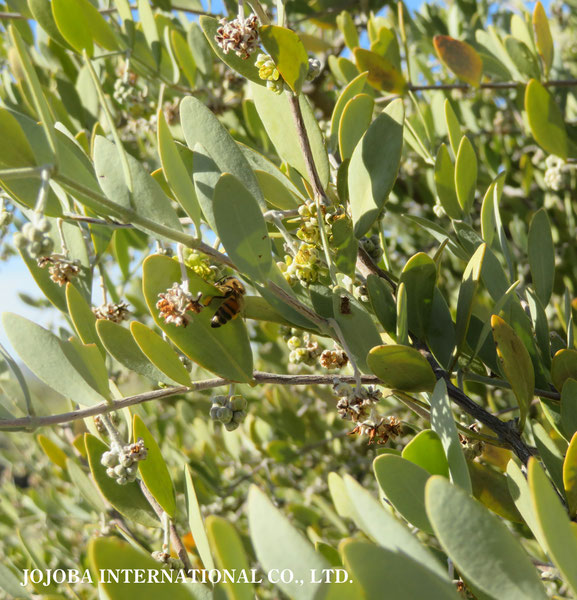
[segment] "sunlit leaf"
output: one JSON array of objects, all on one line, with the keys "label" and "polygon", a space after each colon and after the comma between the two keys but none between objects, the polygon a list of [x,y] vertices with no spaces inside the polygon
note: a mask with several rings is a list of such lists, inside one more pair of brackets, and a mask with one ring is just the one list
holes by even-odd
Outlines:
[{"label": "sunlit leaf", "polygon": [[460,488],[451,484],[443,477],[433,476],[426,485],[426,503],[428,516],[437,538],[466,581],[470,582],[484,597],[499,600],[505,598],[513,600],[525,600],[529,598],[537,600],[544,600],[548,597],[533,564],[521,546],[504,524],[477,501],[471,498]]},{"label": "sunlit leaf", "polygon": [[397,389],[410,392],[431,391],[435,384],[436,379],[431,367],[425,357],[416,350],[408,346],[399,345],[375,346],[370,352],[367,358],[368,365],[372,372],[390,389]]}]

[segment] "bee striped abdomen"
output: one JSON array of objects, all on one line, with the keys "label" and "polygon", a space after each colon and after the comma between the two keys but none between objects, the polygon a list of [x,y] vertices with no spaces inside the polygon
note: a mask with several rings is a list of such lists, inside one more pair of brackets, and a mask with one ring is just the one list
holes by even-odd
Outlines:
[{"label": "bee striped abdomen", "polygon": [[230,297],[224,301],[222,305],[220,306],[211,320],[211,327],[215,328],[224,325],[229,321],[237,317],[241,309],[240,304],[235,297]]},{"label": "bee striped abdomen", "polygon": [[222,294],[221,296],[208,297],[206,301],[210,304],[213,298],[222,298],[223,300],[211,320],[211,327],[215,328],[219,327],[236,318],[242,310],[243,304],[243,297],[246,291],[242,283],[232,275],[224,278],[215,284]]}]

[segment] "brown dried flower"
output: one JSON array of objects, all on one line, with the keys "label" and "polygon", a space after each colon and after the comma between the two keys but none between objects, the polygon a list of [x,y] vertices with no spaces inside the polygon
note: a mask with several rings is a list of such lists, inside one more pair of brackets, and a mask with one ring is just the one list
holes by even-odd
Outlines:
[{"label": "brown dried flower", "polygon": [[401,424],[398,418],[392,416],[381,419],[378,423],[362,423],[356,426],[348,435],[367,435],[369,439],[369,444],[376,443],[379,445],[384,445],[391,437],[393,439],[399,435],[401,431]]},{"label": "brown dried flower", "polygon": [[247,18],[242,20],[237,18],[230,22],[225,19],[221,19],[216,34],[215,39],[217,43],[222,49],[225,54],[232,50],[241,58],[245,61],[259,46],[258,18],[253,14]]},{"label": "brown dried flower", "polygon": [[44,268],[48,266],[50,277],[54,282],[61,286],[65,285],[73,278],[79,275],[80,271],[80,263],[76,260],[72,261],[68,259],[62,254],[52,254],[48,256],[40,257],[37,261],[37,263],[40,268]]},{"label": "brown dried flower", "polygon": [[92,310],[97,319],[103,319],[118,323],[119,323],[127,319],[129,314],[127,302],[113,303],[109,302],[103,304],[98,307],[93,307]]},{"label": "brown dried flower", "polygon": [[348,361],[348,357],[346,353],[342,350],[335,349],[333,350],[327,350],[323,351],[320,357],[320,363],[323,368],[330,369],[341,368],[347,365]]}]

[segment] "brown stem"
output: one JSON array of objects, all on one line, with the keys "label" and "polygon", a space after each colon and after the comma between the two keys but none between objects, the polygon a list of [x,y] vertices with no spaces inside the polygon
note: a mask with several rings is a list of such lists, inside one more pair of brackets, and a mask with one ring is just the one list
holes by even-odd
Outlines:
[{"label": "brown stem", "polygon": [[[193,566],[191,562],[186,549],[179,535],[173,522],[170,520],[169,530],[170,528],[171,543],[179,558],[182,562],[187,573],[193,572]],[[162,522],[164,511],[142,480],[140,480],[139,483],[141,489],[147,500],[161,521]]]},{"label": "brown stem", "polygon": [[[476,89],[467,84],[454,83],[456,84],[440,84],[418,85],[413,85],[409,86],[409,91],[447,90],[455,90],[453,89],[467,90]],[[487,82],[485,83],[481,83],[479,87],[482,89],[513,89],[526,84],[521,82]],[[551,80],[543,83],[544,86],[549,87],[570,87],[577,86],[577,79],[572,79],[568,80]]]},{"label": "brown stem", "polygon": [[296,127],[299,142],[305,161],[308,176],[315,195],[325,200],[326,195],[317,170],[314,160],[302,113],[299,102],[299,97],[293,94],[289,94],[289,103],[291,111]]},{"label": "brown stem", "polygon": [[[0,431],[33,431],[39,427],[66,423],[97,415],[104,414],[130,406],[192,392],[205,390],[229,385],[231,381],[221,378],[214,378],[194,383],[191,387],[179,386],[147,392],[128,397],[108,403],[103,403],[87,408],[59,414],[41,417],[26,417],[0,420]],[[257,371],[253,373],[254,381],[259,384],[271,383],[281,385],[331,385],[336,375],[299,375],[277,374]],[[378,378],[371,375],[362,375],[362,383],[379,384]],[[355,383],[355,377],[338,375],[339,380],[349,383]]]}]

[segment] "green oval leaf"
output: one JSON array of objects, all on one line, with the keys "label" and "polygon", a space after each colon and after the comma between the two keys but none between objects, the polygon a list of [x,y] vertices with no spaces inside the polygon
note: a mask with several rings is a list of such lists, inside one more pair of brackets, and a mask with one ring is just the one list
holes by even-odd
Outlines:
[{"label": "green oval leaf", "polygon": [[[206,530],[210,544],[213,549],[219,570],[234,570],[238,573],[244,572],[248,574],[250,570],[250,565],[245,552],[242,541],[235,527],[223,518],[211,515],[206,518]],[[255,594],[253,586],[250,582],[237,581],[233,583],[227,581],[222,584],[227,591],[228,597],[232,600],[254,600]]]},{"label": "green oval leaf", "polygon": [[[339,546],[348,570],[361,585],[367,598],[376,598],[393,597],[397,600],[414,600],[418,598],[427,598],[427,600],[457,600],[459,596],[452,583],[440,577],[418,562],[407,557],[401,552],[394,552],[365,542],[355,541],[346,541]],[[383,574],[386,574],[386,581],[383,580]]]},{"label": "green oval leaf", "polygon": [[399,282],[404,284],[407,296],[407,311],[409,331],[420,339],[424,339],[429,326],[435,286],[437,275],[437,270],[435,262],[426,253],[420,252],[410,258],[404,267]]},{"label": "green oval leaf", "polygon": [[[293,527],[289,521],[256,486],[252,485],[249,492],[248,501],[248,518],[250,534],[256,556],[263,569],[267,572],[273,569],[290,569],[295,577],[290,583],[278,582],[278,587],[290,597],[300,600],[313,600],[319,591],[321,584],[310,582],[311,569],[316,569],[319,574],[322,569],[330,567],[328,563],[321,555],[316,553],[310,543]],[[306,585],[300,585],[296,581],[300,579],[307,581]],[[284,543],[279,545],[279,539]]]},{"label": "green oval leaf", "polygon": [[[140,600],[153,600],[164,597],[173,600],[197,600],[204,597],[196,593],[196,586],[203,588],[201,584],[196,583],[192,584],[177,583],[174,577],[174,583],[163,581],[159,572],[163,567],[148,554],[121,539],[113,537],[99,537],[91,540],[88,549],[88,556],[91,567],[95,573],[109,573],[124,572],[132,574],[134,582],[136,573],[143,575],[139,582],[130,587],[121,577],[117,583],[113,577],[109,577],[99,584],[107,598],[111,600],[130,600],[136,598]],[[158,573],[159,582],[148,581],[147,573]]]},{"label": "green oval leaf", "polygon": [[458,487],[453,485],[441,476],[433,476],[426,485],[426,506],[429,519],[439,541],[464,578],[486,598],[497,600],[525,600],[529,598],[536,600],[546,599],[547,595],[535,568],[520,544],[501,521],[479,503]]},{"label": "green oval leaf", "polygon": [[462,219],[462,210],[457,197],[455,185],[455,169],[448,150],[445,144],[441,144],[436,157],[434,174],[435,184],[438,199],[448,216],[452,219]]},{"label": "green oval leaf", "polygon": [[107,50],[115,50],[119,48],[117,40],[109,25],[94,5],[87,0],[52,0],[52,9],[55,22],[61,34],[66,40],[77,52],[81,53],[85,50],[89,57],[93,55],[94,49],[93,42],[95,41]]},{"label": "green oval leaf", "polygon": [[349,82],[341,92],[336,102],[331,116],[330,137],[330,144],[331,148],[336,148],[338,141],[338,134],[340,125],[340,121],[345,107],[350,100],[357,95],[363,93],[366,86],[366,84],[368,73],[364,72],[359,75]]},{"label": "green oval leaf", "polygon": [[566,160],[568,153],[568,142],[563,115],[561,111],[548,91],[535,79],[531,79],[527,85],[525,93],[525,109],[531,133],[537,142],[544,150]]},{"label": "green oval leaf", "polygon": [[159,527],[160,525],[155,514],[136,481],[122,486],[118,485],[115,480],[106,475],[106,468],[100,462],[102,454],[108,450],[107,446],[97,438],[89,434],[85,434],[85,442],[88,459],[93,478],[99,490],[109,503],[124,516],[147,527]]},{"label": "green oval leaf", "polygon": [[9,139],[11,144],[0,147],[0,164],[9,167],[22,167],[31,166],[36,163],[34,154],[31,146],[22,128],[13,114],[4,108],[0,108],[0,136],[4,139]]},{"label": "green oval leaf", "polygon": [[265,221],[255,199],[237,178],[228,173],[224,173],[219,179],[214,191],[213,210],[217,235],[226,250],[228,255],[240,271],[246,273],[258,281],[264,283],[268,280],[272,265],[272,248]]},{"label": "green oval leaf", "polygon": [[410,461],[401,457],[390,454],[386,454],[376,458],[373,464],[374,473],[381,489],[388,500],[395,508],[409,523],[425,532],[433,533],[425,511],[425,485],[430,476],[429,472]]},{"label": "green oval leaf", "polygon": [[574,378],[569,378],[564,381],[561,393],[561,426],[566,439],[571,439],[577,430],[577,382]]},{"label": "green oval leaf", "polygon": [[471,493],[471,482],[467,463],[464,456],[450,404],[446,383],[443,379],[438,379],[433,392],[430,397],[430,417],[432,430],[437,433],[443,446],[449,467],[450,479],[467,492]]},{"label": "green oval leaf", "polygon": [[[199,314],[191,314],[187,327],[178,327],[173,324],[167,324],[159,316],[156,306],[158,294],[172,287],[173,283],[182,281],[179,263],[163,255],[151,255],[143,263],[143,291],[148,308],[156,323],[184,354],[204,368],[224,378],[240,382],[247,382],[251,380],[253,367],[252,354],[245,324],[241,318],[231,320],[224,326],[212,329],[210,321],[215,312],[210,307],[206,308]],[[217,291],[189,269],[190,291],[194,296],[199,292],[211,296],[218,295]]]},{"label": "green oval leaf", "polygon": [[454,156],[456,157],[458,152],[459,144],[462,138],[462,133],[461,126],[449,99],[445,99],[444,108],[445,119],[450,145]]},{"label": "green oval leaf", "polygon": [[308,73],[308,54],[299,37],[295,32],[289,29],[273,25],[265,25],[260,28],[260,36],[263,45],[274,61],[279,72],[286,83],[292,89],[295,94],[299,94]]},{"label": "green oval leaf", "polygon": [[569,586],[575,595],[577,593],[577,570],[575,566],[575,558],[577,554],[577,539],[571,527],[571,522],[557,495],[535,457],[530,457],[528,465],[528,482],[533,506],[541,536],[546,545],[545,549],[550,558],[560,571],[563,579]]},{"label": "green oval leaf", "polygon": [[554,53],[554,48],[553,41],[547,17],[542,4],[539,0],[535,5],[532,18],[533,27],[535,38],[535,45],[543,63],[543,71],[547,77],[552,65]]},{"label": "green oval leaf", "polygon": [[410,531],[406,525],[401,522],[377,500],[372,493],[363,487],[349,475],[345,475],[344,481],[349,503],[353,511],[352,516],[359,528],[383,548],[397,554],[402,554],[409,557],[413,560],[426,567],[428,571],[445,580],[450,581],[445,568],[429,550]]},{"label": "green oval leaf", "polygon": [[416,435],[405,447],[402,452],[402,457],[412,462],[421,467],[433,475],[437,474],[449,478],[449,467],[442,443],[437,433],[431,430],[423,430]]},{"label": "green oval leaf", "polygon": [[52,439],[40,433],[36,438],[39,444],[46,455],[54,464],[64,470],[66,469],[67,455]]},{"label": "green oval leaf", "polygon": [[477,180],[477,159],[475,151],[468,137],[463,136],[459,145],[456,158],[455,171],[455,187],[459,203],[463,211],[464,215],[469,215],[473,206],[475,195],[475,191]]},{"label": "green oval leaf", "polygon": [[340,122],[338,135],[339,141],[339,148],[342,161],[346,160],[350,158],[357,144],[371,123],[374,106],[374,101],[373,97],[367,94],[358,94],[351,99],[344,108]]},{"label": "green oval leaf", "polygon": [[90,306],[79,291],[69,282],[66,286],[66,297],[69,314],[75,329],[81,341],[85,344],[96,344],[104,356],[104,350],[99,337],[96,331],[96,318]]},{"label": "green oval leaf", "polygon": [[98,320],[96,323],[96,329],[102,343],[109,354],[123,366],[132,371],[150,379],[155,383],[160,382],[173,386],[176,382],[169,378],[152,364],[141,350],[128,329],[119,324],[106,320]]},{"label": "green oval leaf", "polygon": [[169,378],[180,385],[191,386],[191,381],[190,374],[183,365],[173,347],[158,334],[141,323],[133,321],[130,326],[130,330],[134,338],[140,349],[153,364]]},{"label": "green oval leaf", "polygon": [[571,349],[563,349],[558,351],[552,359],[551,372],[551,378],[557,390],[562,391],[566,381],[570,378],[577,380],[577,350]]},{"label": "green oval leaf", "polygon": [[189,46],[184,36],[177,29],[171,29],[170,36],[171,44],[179,66],[192,88],[194,88],[196,84],[196,78],[197,66]]},{"label": "green oval leaf", "polygon": [[456,331],[457,351],[461,353],[465,345],[474,301],[481,276],[483,261],[487,245],[482,243],[477,249],[471,258],[463,274],[463,280],[459,289],[456,319]]},{"label": "green oval leaf", "polygon": [[[124,173],[116,145],[109,140],[101,136],[96,136],[94,146],[94,165],[98,180],[104,194],[112,201],[128,209],[133,209],[141,216],[170,228],[177,232],[181,232],[182,228],[176,212],[158,182],[146,171],[141,162],[129,154],[125,153],[132,183],[132,193],[127,187]],[[157,239],[157,233],[146,230]]]},{"label": "green oval leaf", "polygon": [[[77,463],[70,459],[66,459],[66,466],[71,482],[78,490],[86,502],[98,513],[105,513],[108,509],[102,497],[96,488],[94,483]],[[84,447],[84,441],[80,435],[80,441]]]},{"label": "green oval leaf", "polygon": [[370,274],[367,278],[367,288],[371,305],[376,316],[379,321],[389,335],[395,336],[396,330],[396,303],[390,285],[380,277],[374,274]]},{"label": "green oval leaf", "polygon": [[553,242],[550,223],[546,211],[542,208],[535,213],[531,221],[529,229],[527,245],[529,262],[534,289],[544,308],[548,305],[553,289],[555,274],[555,248]]},{"label": "green oval leaf", "polygon": [[371,124],[355,148],[351,158],[348,173],[348,186],[352,215],[355,226],[355,234],[358,239],[366,234],[381,212],[396,179],[400,163],[403,140],[404,109],[402,99],[397,99],[390,103],[384,110]]},{"label": "green oval leaf", "polygon": [[198,553],[205,569],[211,570],[215,568],[206,531],[191,474],[190,469],[187,465],[185,468],[185,488],[188,518],[188,521],[191,533],[195,542]]},{"label": "green oval leaf", "polygon": [[172,481],[166,463],[163,458],[158,444],[142,420],[138,415],[134,415],[133,424],[133,440],[142,439],[147,450],[147,455],[146,459],[138,463],[140,474],[144,483],[152,495],[163,509],[171,518],[175,518],[176,506],[175,494]]},{"label": "green oval leaf", "polygon": [[261,207],[265,209],[265,203],[256,178],[246,158],[235,141],[227,130],[210,110],[200,100],[188,95],[180,104],[180,115],[182,128],[187,145],[192,151],[196,150],[197,144],[201,144],[221,171],[231,173],[242,183],[257,201]]},{"label": "green oval leaf", "polygon": [[175,144],[166,121],[163,111],[159,110],[157,114],[157,125],[158,147],[162,168],[168,184],[173,192],[176,199],[187,214],[192,219],[195,226],[197,237],[200,237],[200,223],[201,215],[199,206],[191,175],[187,170]]},{"label": "green oval leaf", "polygon": [[372,348],[367,358],[367,362],[370,369],[388,388],[401,390],[410,392],[431,391],[435,385],[436,379],[431,367],[426,358],[416,350],[410,347],[401,345],[382,345]]},{"label": "green oval leaf", "polygon": [[81,357],[73,346],[67,342],[63,342],[51,332],[21,316],[11,313],[4,313],[2,319],[5,332],[12,346],[27,367],[44,383],[59,393],[85,406],[90,406],[104,402],[106,398],[99,393],[97,384],[91,375]]}]

